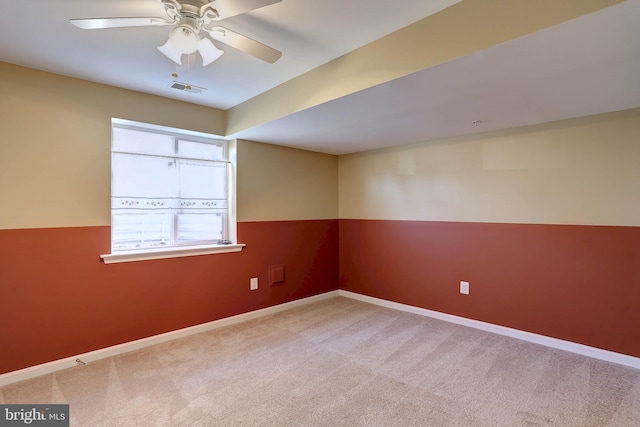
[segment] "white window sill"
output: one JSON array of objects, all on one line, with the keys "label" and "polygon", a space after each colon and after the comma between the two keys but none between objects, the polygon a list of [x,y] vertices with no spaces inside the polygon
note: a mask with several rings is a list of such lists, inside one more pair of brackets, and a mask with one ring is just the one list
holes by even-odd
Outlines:
[{"label": "white window sill", "polygon": [[125,251],[109,254],[99,255],[105,264],[128,262],[161,259],[182,257],[213,254],[237,252],[241,251],[245,244],[230,244],[226,245],[211,245],[152,249],[140,251]]}]

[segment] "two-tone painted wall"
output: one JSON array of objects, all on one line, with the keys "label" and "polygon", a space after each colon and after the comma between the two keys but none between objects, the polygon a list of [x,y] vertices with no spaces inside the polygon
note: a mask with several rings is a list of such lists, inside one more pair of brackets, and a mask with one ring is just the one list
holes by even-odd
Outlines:
[{"label": "two-tone painted wall", "polygon": [[[640,109],[515,129],[343,156],[339,158],[340,262],[340,288],[358,293],[557,338],[640,358]],[[459,281],[470,281],[470,295],[460,295]]]},{"label": "two-tone painted wall", "polygon": [[[167,332],[337,289],[338,282],[337,157],[238,140],[237,194],[238,239],[247,246],[237,253],[104,265],[98,255],[110,252],[110,161],[111,117],[115,117],[223,135],[226,115],[221,111],[0,63],[0,120],[2,132],[0,148],[0,374],[43,363]],[[268,286],[268,266],[285,264],[285,283],[272,287]],[[258,277],[260,289],[250,292],[249,279]]]},{"label": "two-tone painted wall", "polygon": [[[0,374],[341,288],[350,291],[640,357],[640,187],[640,109],[339,157],[238,140],[237,203],[239,241],[247,245],[243,252],[108,265],[101,263],[98,255],[110,252],[110,120],[115,117],[223,135],[225,112],[0,63],[0,104],[2,131],[0,154]],[[284,285],[267,287],[268,266],[286,264]],[[459,295],[459,281],[471,282],[470,296]],[[260,289],[249,291],[249,278],[259,277]]]}]

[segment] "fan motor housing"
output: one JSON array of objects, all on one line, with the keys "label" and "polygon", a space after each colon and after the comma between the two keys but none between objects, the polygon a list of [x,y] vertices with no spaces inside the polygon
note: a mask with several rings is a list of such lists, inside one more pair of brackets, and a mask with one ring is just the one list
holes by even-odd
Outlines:
[{"label": "fan motor housing", "polygon": [[182,0],[177,2],[183,6],[188,5],[195,7],[199,9],[206,4],[210,3],[210,1],[204,0]]},{"label": "fan motor housing", "polygon": [[[162,0],[164,5],[167,10],[174,10],[180,16],[192,16],[197,18],[202,17],[201,15],[203,7],[211,2],[204,0],[184,0],[180,1],[174,0]],[[206,10],[213,10],[215,13],[215,9],[210,7]]]},{"label": "fan motor housing", "polygon": [[179,19],[178,24],[178,26],[182,27],[186,27],[191,29],[196,33],[198,33],[201,28],[201,21],[196,18],[189,16],[183,16]]}]

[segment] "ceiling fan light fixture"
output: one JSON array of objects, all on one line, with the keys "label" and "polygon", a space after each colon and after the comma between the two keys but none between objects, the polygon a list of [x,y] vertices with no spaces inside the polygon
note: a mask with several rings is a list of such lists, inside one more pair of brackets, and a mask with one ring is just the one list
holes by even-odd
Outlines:
[{"label": "ceiling fan light fixture", "polygon": [[202,38],[199,43],[198,47],[198,51],[202,58],[202,65],[206,66],[210,64],[219,58],[223,53],[223,51],[219,49],[207,38]]},{"label": "ceiling fan light fixture", "polygon": [[169,38],[165,44],[158,47],[158,50],[178,65],[182,65],[181,59],[183,54],[189,55],[199,51],[202,58],[203,66],[209,65],[222,55],[223,51],[218,49],[208,37],[200,37],[197,30],[190,26],[183,24],[173,28],[169,34]]},{"label": "ceiling fan light fixture", "polygon": [[170,31],[168,41],[163,45],[157,48],[166,56],[177,64],[181,65],[181,57],[185,54],[189,55],[197,51],[199,48],[201,40],[196,31],[191,27],[187,25],[178,25]]},{"label": "ceiling fan light fixture", "polygon": [[179,25],[171,30],[169,38],[176,49],[184,54],[191,54],[198,50],[200,39],[196,31],[191,27],[184,25]]}]

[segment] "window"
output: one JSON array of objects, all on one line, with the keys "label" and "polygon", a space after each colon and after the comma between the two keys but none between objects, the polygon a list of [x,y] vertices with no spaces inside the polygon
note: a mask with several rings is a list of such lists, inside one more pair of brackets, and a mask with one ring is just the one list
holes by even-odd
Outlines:
[{"label": "window", "polygon": [[235,245],[234,191],[233,163],[230,159],[234,143],[202,134],[113,119],[112,128],[111,167],[111,227],[112,233],[111,254],[101,256],[106,263],[234,251],[240,250],[243,245]]}]

